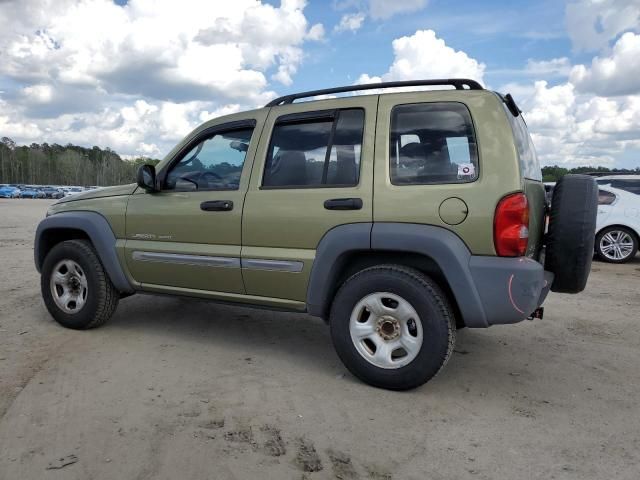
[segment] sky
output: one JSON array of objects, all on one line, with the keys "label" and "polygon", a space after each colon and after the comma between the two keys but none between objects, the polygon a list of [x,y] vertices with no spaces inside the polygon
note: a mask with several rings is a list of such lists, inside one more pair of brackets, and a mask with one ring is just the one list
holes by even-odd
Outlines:
[{"label": "sky", "polygon": [[191,130],[204,121],[225,114],[263,106],[273,97],[297,91],[379,81],[458,77],[473,78],[490,89],[513,94],[524,115],[543,165],[596,165],[631,168],[640,166],[640,0],[540,0],[536,1],[416,0],[198,0],[80,0],[0,0],[0,137],[10,137],[19,144],[52,143],[108,147],[126,157],[145,156],[160,158]]}]

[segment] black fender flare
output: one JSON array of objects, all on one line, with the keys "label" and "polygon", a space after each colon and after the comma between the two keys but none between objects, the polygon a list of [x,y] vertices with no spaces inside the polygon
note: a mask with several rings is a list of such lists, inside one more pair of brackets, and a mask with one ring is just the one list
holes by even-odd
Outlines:
[{"label": "black fender flare", "polygon": [[116,251],[116,238],[107,220],[97,212],[85,211],[61,212],[60,213],[47,217],[40,222],[36,231],[34,246],[34,257],[36,269],[40,273],[47,251],[46,232],[58,229],[69,229],[82,231],[89,237],[110,279],[118,291],[126,294],[133,293],[134,289],[128,280],[119,261]]},{"label": "black fender flare", "polygon": [[325,318],[332,299],[331,295],[334,290],[338,274],[344,265],[344,261],[350,253],[361,251],[379,251],[416,253],[432,258],[443,273],[454,296],[461,314],[467,326],[485,327],[489,325],[481,298],[476,286],[470,267],[471,254],[468,248],[460,238],[452,232],[440,227],[416,224],[377,222],[341,225],[330,230],[319,242],[309,280],[307,298],[307,310],[309,314]]},{"label": "black fender flare", "polygon": [[327,232],[320,241],[316,249],[316,253],[309,279],[307,290],[307,312],[314,316],[325,318],[331,301],[331,295],[334,289],[337,278],[344,265],[346,259],[349,254],[360,251],[369,251],[371,247],[371,232],[373,224],[369,222],[365,223],[346,224],[335,227]]}]

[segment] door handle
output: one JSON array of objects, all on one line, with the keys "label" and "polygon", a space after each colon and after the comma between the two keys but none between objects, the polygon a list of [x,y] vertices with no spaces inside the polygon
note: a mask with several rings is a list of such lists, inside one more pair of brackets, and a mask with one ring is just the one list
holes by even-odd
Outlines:
[{"label": "door handle", "polygon": [[358,198],[340,198],[336,199],[329,199],[324,202],[324,208],[328,210],[358,210],[362,209],[363,204],[362,199]]},{"label": "door handle", "polygon": [[206,211],[229,211],[233,209],[233,201],[227,200],[218,200],[214,201],[206,201],[201,203],[200,206],[201,210]]}]

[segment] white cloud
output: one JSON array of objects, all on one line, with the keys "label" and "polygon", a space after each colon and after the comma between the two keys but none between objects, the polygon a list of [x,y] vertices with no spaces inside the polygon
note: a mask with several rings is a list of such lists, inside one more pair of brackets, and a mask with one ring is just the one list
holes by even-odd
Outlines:
[{"label": "white cloud", "polygon": [[[257,0],[235,0],[231,2],[213,2],[205,0],[184,0],[180,2],[144,0],[130,0],[124,8],[109,0],[11,0],[0,2],[0,80],[10,86],[1,96],[7,108],[0,113],[0,134],[13,136],[18,141],[58,141],[65,133],[64,144],[70,141],[111,147],[124,154],[155,152],[151,146],[167,151],[169,139],[175,139],[196,125],[201,113],[223,110],[230,104],[246,108],[262,105],[276,94],[269,89],[269,78],[289,86],[303,59],[304,42],[323,40],[323,24],[309,25],[304,13],[305,0],[283,0],[276,6]],[[117,119],[121,123],[110,132],[101,132],[98,121],[107,117]],[[151,109],[141,111],[140,99]]]},{"label": "white cloud", "polygon": [[[617,157],[627,149],[638,148],[640,135],[640,95],[613,96],[605,90],[600,96],[587,91],[584,84],[574,84],[568,80],[553,86],[546,81],[536,81],[531,83],[511,83],[501,86],[500,91],[513,94],[523,112],[543,164],[588,165],[612,165]],[[457,51],[449,46],[430,29],[392,41],[394,59],[387,72],[380,74],[363,73],[356,83],[374,83],[384,81],[436,78],[467,77],[483,83],[486,66],[463,51]],[[529,60],[523,72],[532,77],[567,77],[576,70],[566,56],[547,60]],[[631,49],[627,37],[623,36],[614,48],[614,58],[623,60],[634,66],[638,62],[631,62],[628,56]],[[639,73],[632,78],[640,78]]]},{"label": "white cloud", "polygon": [[305,38],[312,41],[319,41],[323,40],[325,33],[324,27],[321,23],[317,23],[312,26],[309,30]]},{"label": "white cloud", "polygon": [[640,27],[640,2],[636,0],[581,0],[567,4],[566,9],[566,23],[569,36],[575,49],[579,51],[592,51],[599,50],[607,46],[611,40],[623,32],[632,30],[637,32]]},{"label": "white cloud", "polygon": [[549,76],[565,76],[569,74],[571,69],[571,65],[569,59],[565,56],[560,58],[556,58],[549,60],[544,60],[538,61],[530,59],[527,62],[525,69],[525,73],[529,75],[542,76],[548,77]]},{"label": "white cloud", "polygon": [[149,144],[142,142],[140,142],[140,143],[137,150],[144,156],[156,156],[160,154],[160,151],[156,144]]},{"label": "white cloud", "polygon": [[414,12],[424,8],[427,4],[427,0],[369,0],[369,13],[372,18],[376,20],[380,19],[383,20],[398,14]]},{"label": "white cloud", "polygon": [[361,28],[366,17],[364,13],[358,12],[360,13],[354,13],[346,14],[342,16],[338,25],[334,29],[336,32],[347,31],[355,32]]},{"label": "white cloud", "polygon": [[[629,142],[640,135],[640,96],[634,96],[607,98],[590,94],[580,94],[575,86],[569,82],[551,86],[545,81],[536,81],[531,91],[526,87],[521,90],[522,97],[516,98],[526,120],[540,158],[543,164],[590,165],[603,165],[612,164],[616,156],[631,146]],[[505,85],[499,90],[503,92],[514,92],[513,85]]]},{"label": "white cloud", "polygon": [[637,35],[631,32],[627,32],[618,39],[613,48],[610,56],[592,58],[591,66],[577,65],[571,71],[570,80],[582,91],[611,96],[640,93],[640,34]]},{"label": "white cloud", "polygon": [[515,92],[543,164],[592,165],[613,164],[616,158],[629,149],[638,149],[640,144],[637,140],[640,136],[640,61],[640,35],[636,34],[640,28],[640,3],[636,0],[580,0],[568,4],[566,8],[566,21],[568,34],[576,51],[601,51],[599,55],[593,58],[590,65],[574,65],[565,57],[548,60],[527,62],[525,72],[535,77],[566,76],[568,81],[552,86],[545,81],[536,81],[533,86],[520,84],[504,85],[501,90]]},{"label": "white cloud", "polygon": [[347,13],[341,16],[339,23],[334,28],[334,32],[340,32],[349,31],[354,32],[358,30],[363,26],[364,22],[367,17],[379,21],[389,20],[393,16],[415,12],[419,11],[427,6],[429,0],[334,0],[333,4],[333,8],[340,11],[350,9],[355,9],[355,13]]},{"label": "white cloud", "polygon": [[383,81],[461,77],[473,79],[483,83],[485,64],[479,62],[462,51],[457,51],[447,45],[443,39],[438,38],[433,30],[418,30],[413,35],[403,37],[393,40],[392,45],[394,53],[394,61],[387,72],[378,76],[371,76],[364,74],[360,76],[358,83],[365,83]]},{"label": "white cloud", "polygon": [[39,84],[25,87],[22,90],[22,96],[30,102],[37,103],[47,103],[51,101],[53,97],[53,88],[49,85]]},{"label": "white cloud", "polygon": [[160,155],[174,145],[196,125],[212,118],[236,112],[241,108],[238,104],[224,105],[214,110],[207,110],[208,102],[193,101],[180,103],[168,102],[151,103],[144,100],[137,100],[130,105],[119,107],[109,106],[97,112],[68,113],[54,117],[32,121],[23,117],[18,109],[0,100],[0,136],[8,136],[23,143],[42,142],[63,144],[72,143],[80,145],[109,147],[124,155]]}]

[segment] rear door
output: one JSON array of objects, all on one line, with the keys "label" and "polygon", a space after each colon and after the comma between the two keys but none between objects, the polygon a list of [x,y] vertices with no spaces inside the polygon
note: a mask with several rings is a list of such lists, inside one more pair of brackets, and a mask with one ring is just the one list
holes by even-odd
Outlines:
[{"label": "rear door", "polygon": [[183,145],[158,175],[161,191],[154,193],[138,190],[129,201],[126,218],[126,260],[131,276],[147,290],[171,290],[184,289],[237,294],[244,294],[244,288],[240,269],[241,221],[245,194],[248,187],[252,163],[266,111],[256,111],[249,117],[210,124]]},{"label": "rear door", "polygon": [[377,96],[356,97],[286,105],[272,108],[264,128],[245,202],[242,226],[242,272],[247,294],[251,295],[300,301],[305,301],[308,279],[318,243],[327,232],[338,225],[372,221],[373,209],[372,193],[374,138]]}]

